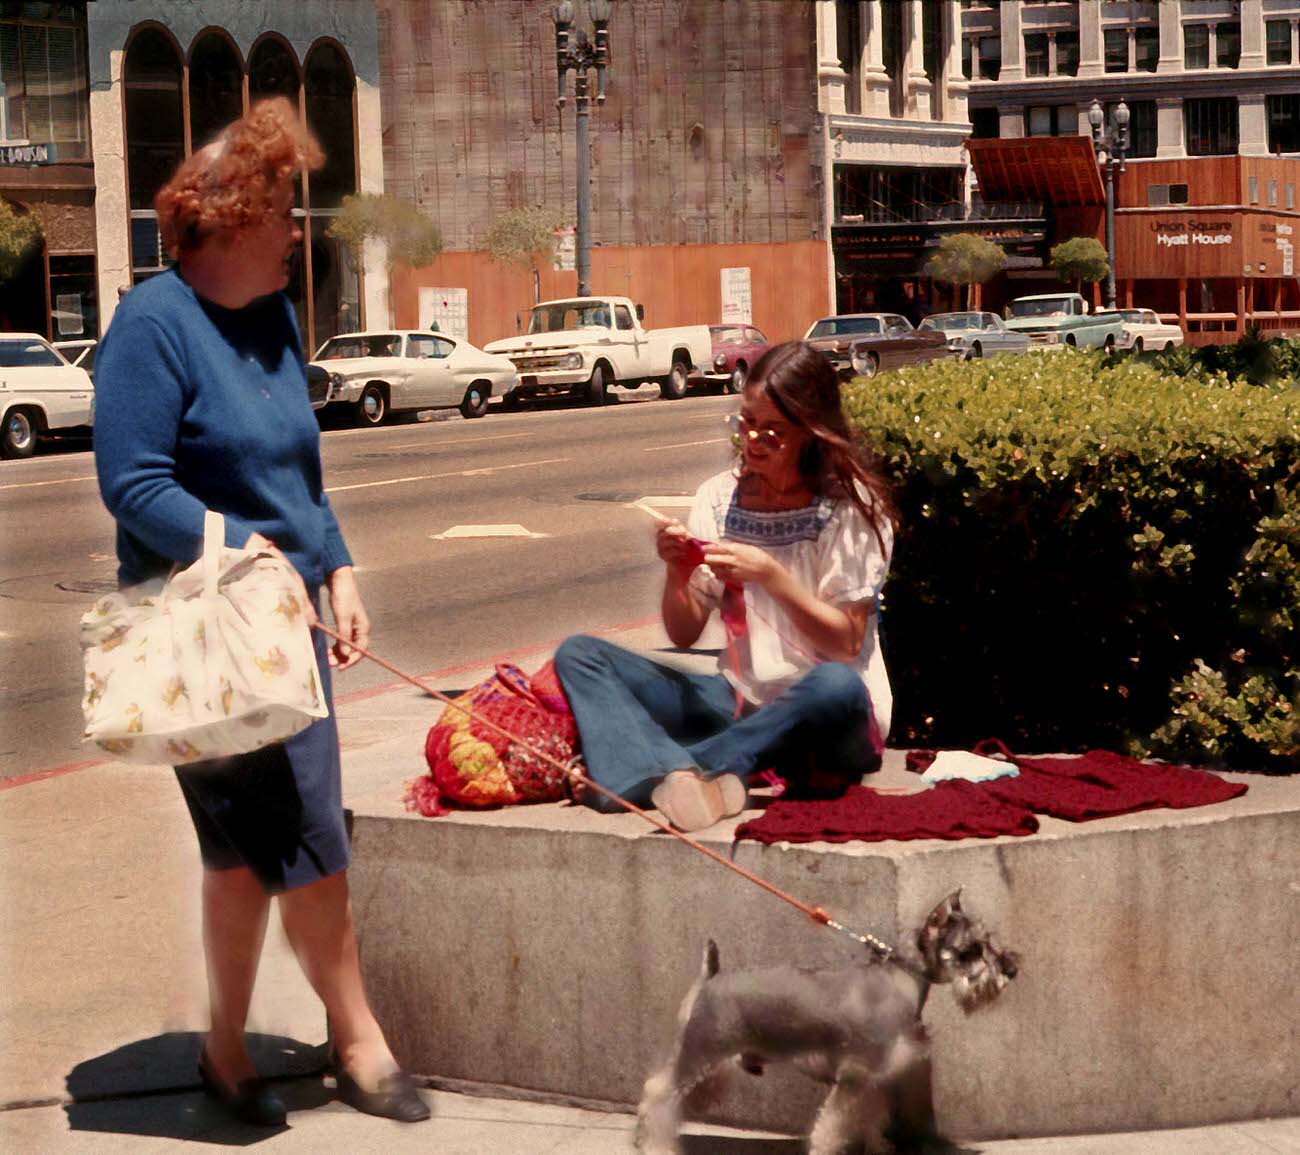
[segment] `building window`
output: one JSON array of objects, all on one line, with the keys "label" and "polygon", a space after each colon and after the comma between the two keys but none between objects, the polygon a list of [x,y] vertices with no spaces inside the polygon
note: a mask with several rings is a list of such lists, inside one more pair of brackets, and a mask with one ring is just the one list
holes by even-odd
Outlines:
[{"label": "building window", "polygon": [[1216,62],[1218,67],[1234,69],[1238,67],[1241,53],[1241,22],[1223,22],[1218,24],[1215,31],[1216,47]]},{"label": "building window", "polygon": [[1248,178],[1248,204],[1256,206],[1259,202],[1259,179],[1257,175],[1250,175]]},{"label": "building window", "polygon": [[84,40],[84,8],[69,4],[5,4],[2,11],[23,13],[0,21],[0,141],[11,143],[53,144],[57,161],[89,161],[89,112]]},{"label": "building window", "polygon": [[49,288],[52,311],[52,335],[54,340],[92,339],[98,336],[97,280],[94,254],[63,255],[51,254],[49,258]]},{"label": "building window", "polygon": [[1056,57],[1055,71],[1057,75],[1074,76],[1078,74],[1079,60],[1079,37],[1077,32],[1061,30],[1054,34]]},{"label": "building window", "polygon": [[[943,65],[942,59],[944,51],[942,28],[943,17],[940,5],[936,0],[924,0],[922,11],[922,33],[923,65],[926,77],[933,83],[937,84]],[[937,110],[941,93],[937,86],[931,106]]]},{"label": "building window", "polygon": [[1209,48],[1209,26],[1201,24],[1184,25],[1184,68],[1189,69],[1208,69],[1210,61]]},{"label": "building window", "polygon": [[845,109],[850,114],[861,113],[861,80],[860,67],[862,51],[860,5],[852,0],[839,0],[836,6],[837,20],[837,45],[840,66],[846,76],[845,95]]},{"label": "building window", "polygon": [[1049,36],[1045,33],[1029,33],[1024,35],[1024,61],[1025,73],[1027,77],[1037,77],[1049,75]]},{"label": "building window", "polygon": [[1171,205],[1187,205],[1189,197],[1188,185],[1184,184],[1152,184],[1147,187],[1147,202],[1149,207],[1163,207]]},{"label": "building window", "polygon": [[1292,35],[1290,20],[1268,20],[1266,24],[1266,60],[1269,65],[1281,64],[1286,65],[1291,63],[1292,55]]},{"label": "building window", "polygon": [[243,114],[242,64],[234,47],[227,37],[220,32],[212,31],[201,36],[191,48],[188,78],[189,92],[191,146],[194,150],[201,148],[217,136],[220,131]]},{"label": "building window", "polygon": [[1000,111],[995,107],[971,108],[970,115],[972,126],[972,137],[978,139],[997,139],[1000,134]]},{"label": "building window", "polygon": [[1267,181],[1266,191],[1267,189],[1267,204],[1275,208],[1278,204],[1278,183],[1274,178]]},{"label": "building window", "polygon": [[1188,99],[1184,101],[1184,112],[1187,154],[1193,156],[1234,155],[1238,148],[1238,103],[1236,97]]},{"label": "building window", "polygon": [[963,37],[962,44],[962,74],[968,80],[972,78],[973,74],[973,58],[974,42],[972,37]]},{"label": "building window", "polygon": [[[1150,158],[1156,156],[1158,144],[1157,133],[1157,107],[1155,101],[1130,101],[1128,105],[1130,113],[1130,122],[1129,126],[1130,146],[1126,155],[1131,158]],[[1115,103],[1107,103],[1104,108],[1108,125],[1113,123]]]},{"label": "building window", "polygon": [[1135,71],[1152,73],[1156,72],[1159,58],[1159,32],[1157,27],[1139,27],[1134,30],[1135,46]]},{"label": "building window", "polygon": [[1076,135],[1078,131],[1078,112],[1076,107],[1072,105],[1064,106],[1033,106],[1025,108],[1025,131],[1027,136],[1055,136]]},{"label": "building window", "polygon": [[1107,28],[1104,32],[1104,69],[1106,73],[1120,73],[1127,72],[1129,67],[1129,35],[1127,27]]},{"label": "building window", "polygon": [[1285,208],[1291,210],[1295,208],[1295,187],[1294,183],[1289,182],[1285,184]]},{"label": "building window", "polygon": [[996,37],[986,37],[979,40],[979,59],[980,77],[984,79],[997,80],[1000,74],[1001,60],[1001,50],[1000,39]]},{"label": "building window", "polygon": [[132,281],[137,284],[168,267],[168,258],[163,252],[153,203],[156,194],[186,156],[182,97],[183,71],[179,49],[166,33],[153,26],[144,26],[130,39],[123,66],[123,86]]},{"label": "building window", "polygon": [[1300,152],[1300,94],[1287,94],[1266,96],[1266,111],[1268,126],[1268,149],[1273,154]]}]

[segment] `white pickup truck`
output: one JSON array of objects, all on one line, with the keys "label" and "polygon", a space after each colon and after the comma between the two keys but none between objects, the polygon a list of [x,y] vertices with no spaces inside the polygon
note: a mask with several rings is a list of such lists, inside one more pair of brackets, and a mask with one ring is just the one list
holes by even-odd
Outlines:
[{"label": "white pickup truck", "polygon": [[541,302],[532,308],[526,333],[485,345],[486,352],[507,356],[519,372],[519,383],[503,396],[503,404],[511,409],[528,397],[567,394],[583,397],[589,405],[604,405],[610,385],[636,386],[648,380],[659,384],[662,397],[675,400],[685,395],[691,371],[707,369],[712,359],[712,339],[707,325],[648,330],[642,327],[643,308],[622,296],[594,296]]}]

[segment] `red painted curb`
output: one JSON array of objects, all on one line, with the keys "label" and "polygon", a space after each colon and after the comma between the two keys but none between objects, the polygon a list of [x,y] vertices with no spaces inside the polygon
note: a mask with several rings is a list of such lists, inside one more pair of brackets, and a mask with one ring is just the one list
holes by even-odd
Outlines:
[{"label": "red painted curb", "polygon": [[[439,669],[417,676],[422,681],[434,682],[457,674],[480,670],[497,662],[516,661],[528,655],[553,651],[563,639],[556,640],[518,649],[490,658]],[[113,759],[105,757],[75,762],[0,781],[0,792],[78,771],[111,763]],[[401,680],[379,686],[334,696],[335,705],[350,704],[381,696],[394,691],[411,689],[409,683]],[[659,622],[659,616],[612,625],[599,632],[603,636],[648,627]]]}]

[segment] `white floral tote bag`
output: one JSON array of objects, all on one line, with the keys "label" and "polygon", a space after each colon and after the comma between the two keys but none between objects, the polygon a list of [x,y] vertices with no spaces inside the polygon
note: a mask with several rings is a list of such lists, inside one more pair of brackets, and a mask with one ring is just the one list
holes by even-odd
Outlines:
[{"label": "white floral tote bag", "polygon": [[173,765],[244,753],[285,739],[328,714],[299,585],[286,561],[262,551],[223,548],[224,522],[220,514],[206,514],[203,557],[162,584],[150,583],[103,597],[80,622],[85,674],[85,740],[129,762]]}]

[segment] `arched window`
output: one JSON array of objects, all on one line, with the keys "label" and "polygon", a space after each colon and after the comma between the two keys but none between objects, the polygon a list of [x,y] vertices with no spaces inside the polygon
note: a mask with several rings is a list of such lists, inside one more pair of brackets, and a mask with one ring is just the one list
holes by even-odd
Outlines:
[{"label": "arched window", "polygon": [[185,155],[182,91],[183,74],[180,53],[171,38],[157,27],[145,26],[133,36],[127,50],[123,68],[128,190],[129,194],[133,282],[138,282],[166,268],[167,258],[161,249],[153,201],[156,192],[168,180]]},{"label": "arched window", "polygon": [[356,78],[345,54],[333,42],[319,41],[307,54],[304,72],[307,123],[325,153],[324,167],[308,179],[313,337],[316,346],[335,334],[357,328],[360,322],[360,281],[351,250],[325,233],[343,198],[357,192],[354,91]]},{"label": "arched window", "polygon": [[297,59],[287,45],[276,36],[266,36],[256,43],[249,57],[249,82],[250,100],[273,95],[285,95],[297,107],[301,79]]},{"label": "arched window", "polygon": [[234,47],[225,35],[215,30],[200,35],[192,47],[188,71],[191,149],[196,151],[209,143],[224,127],[240,117],[243,110],[242,64]]}]

